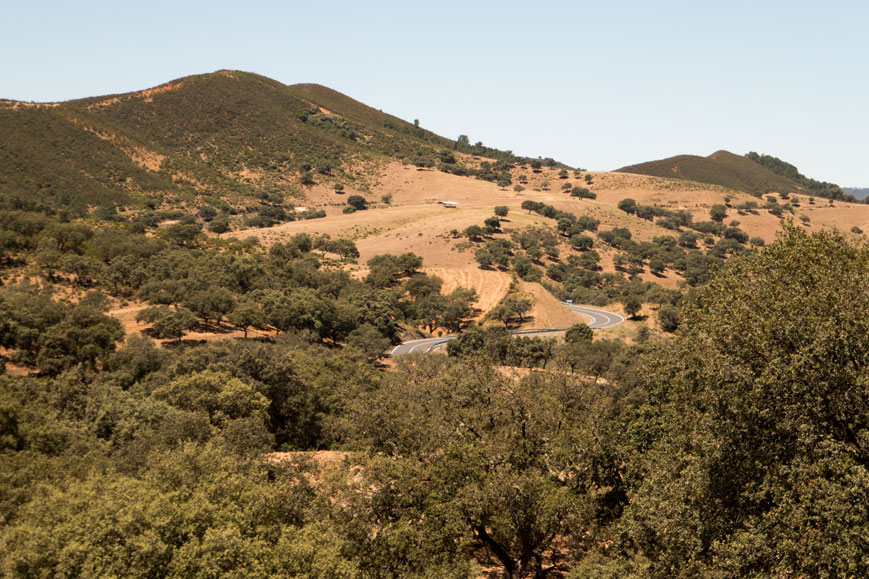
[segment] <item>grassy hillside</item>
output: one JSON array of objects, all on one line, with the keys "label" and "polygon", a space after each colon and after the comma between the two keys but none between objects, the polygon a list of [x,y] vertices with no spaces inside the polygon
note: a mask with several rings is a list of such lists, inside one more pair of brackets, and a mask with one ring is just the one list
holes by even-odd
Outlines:
[{"label": "grassy hillside", "polygon": [[[233,71],[220,72],[183,78],[148,90],[41,105],[0,100],[0,130],[5,137],[0,145],[0,195],[12,206],[43,204],[55,210],[65,208],[79,215],[96,205],[139,206],[175,206],[205,197],[220,198],[237,207],[263,198],[278,203],[287,196],[305,197],[305,188],[317,182],[355,183],[364,190],[366,174],[360,168],[370,161],[393,159],[430,166],[445,160],[453,166],[462,164],[443,152],[464,146],[367,106],[328,88],[308,84],[289,86],[255,74]],[[481,177],[495,179],[504,174],[487,170]],[[459,171],[474,175],[474,166]]]},{"label": "grassy hillside", "polygon": [[706,157],[691,155],[684,155],[623,167],[617,171],[668,178],[682,179],[723,186],[757,196],[772,192],[787,193],[800,193],[803,189],[798,184],[785,177],[775,173],[748,158],[725,151],[718,151]]},{"label": "grassy hillside", "polygon": [[830,199],[857,202],[856,198],[846,192],[836,184],[818,181],[805,176],[793,165],[773,156],[754,152],[750,152],[744,156],[749,159],[773,172],[786,178],[801,186],[814,195]]}]

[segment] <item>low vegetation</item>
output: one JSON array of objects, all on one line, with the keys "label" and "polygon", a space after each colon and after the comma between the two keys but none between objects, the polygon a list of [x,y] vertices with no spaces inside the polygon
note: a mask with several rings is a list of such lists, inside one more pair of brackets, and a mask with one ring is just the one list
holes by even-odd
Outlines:
[{"label": "low vegetation", "polygon": [[[408,578],[549,577],[860,577],[869,575],[869,293],[869,248],[855,235],[813,227],[815,196],[837,198],[833,185],[811,181],[777,158],[723,154],[652,164],[688,178],[720,178],[733,166],[743,172],[737,185],[761,198],[749,202],[725,188],[690,211],[624,197],[615,208],[607,180],[547,159],[521,158],[460,137],[454,142],[317,85],[286,86],[255,75],[224,71],[177,81],[148,92],[80,100],[51,107],[1,104],[0,200],[0,574],[11,577],[116,576]],[[469,175],[498,185],[464,182],[514,205],[450,209],[465,229],[442,236],[472,275],[498,279],[498,294],[482,295],[432,271],[422,231],[397,251],[373,253],[362,228],[303,230],[298,222],[257,240],[214,236],[241,227],[263,228],[338,212],[361,212],[339,223],[406,211],[367,185],[365,163],[402,161],[401,178]],[[571,321],[563,335],[514,329],[540,321],[540,302],[557,304],[538,284],[560,300],[615,307],[629,320],[607,333]],[[383,359],[402,340],[459,333],[438,353]],[[553,184],[564,193],[555,206],[525,196]],[[758,220],[781,225],[776,241],[755,236]],[[295,203],[308,192],[331,200],[304,210]]]},{"label": "low vegetation", "polygon": [[[449,356],[406,357],[390,372],[376,371],[367,353],[336,345],[317,325],[283,331],[276,339],[184,343],[170,350],[158,348],[150,338],[132,336],[116,350],[117,326],[102,314],[96,293],[76,305],[62,305],[24,287],[3,290],[5,333],[26,357],[53,359],[39,376],[0,375],[0,445],[4,466],[0,480],[0,567],[5,575],[294,575],[348,577],[476,577],[494,567],[509,577],[561,576],[864,575],[869,496],[867,363],[869,252],[835,233],[807,234],[791,226],[767,250],[734,258],[675,313],[679,330],[673,340],[629,344],[591,338],[587,327],[572,328],[566,341],[509,338],[503,328],[473,328],[449,345]],[[354,291],[435,295],[433,279],[416,277],[419,260],[406,255],[381,258],[370,266],[378,282],[352,286]],[[269,254],[298,275],[339,283],[309,294],[303,285],[285,295],[302,304],[346,291],[346,281],[318,268],[297,243]],[[73,328],[88,328],[85,350],[57,352],[52,349]],[[258,258],[231,254],[238,280],[260,283],[252,272]],[[371,307],[392,303],[381,293],[365,301]],[[367,326],[354,329],[359,344],[371,340]]]}]

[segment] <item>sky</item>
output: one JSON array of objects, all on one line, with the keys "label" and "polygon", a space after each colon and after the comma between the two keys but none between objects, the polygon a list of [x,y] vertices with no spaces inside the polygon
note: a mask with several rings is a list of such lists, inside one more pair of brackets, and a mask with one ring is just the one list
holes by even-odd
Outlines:
[{"label": "sky", "polygon": [[473,0],[405,1],[163,1],[136,2],[0,0],[0,98],[34,101],[54,101],[139,90],[188,75],[230,68],[258,73],[287,84],[316,82],[450,138],[466,133],[472,141],[534,157],[548,157],[589,170],[613,170],[626,165],[682,154],[708,155],[721,148],[740,154],[752,151],[774,155],[797,166],[807,176],[848,186],[869,187],[869,33],[869,3],[862,0],[644,1],[587,0],[526,2]]}]

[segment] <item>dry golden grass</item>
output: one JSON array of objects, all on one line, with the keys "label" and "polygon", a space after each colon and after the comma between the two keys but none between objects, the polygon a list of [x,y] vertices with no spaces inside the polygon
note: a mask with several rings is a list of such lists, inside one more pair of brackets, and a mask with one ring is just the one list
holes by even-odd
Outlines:
[{"label": "dry golden grass", "polygon": [[[525,175],[527,182],[519,192],[487,182],[452,175],[433,170],[423,170],[393,162],[367,166],[366,186],[347,186],[341,195],[325,185],[314,186],[309,192],[305,206],[326,210],[327,218],[286,223],[270,229],[252,229],[226,234],[241,238],[257,236],[265,245],[285,239],[298,232],[353,238],[360,251],[360,265],[376,254],[413,252],[423,257],[425,270],[443,278],[445,292],[460,285],[476,289],[481,298],[478,307],[485,311],[502,298],[510,281],[507,273],[478,269],[472,251],[459,249],[462,240],[451,239],[450,230],[461,231],[472,225],[480,225],[497,204],[508,206],[509,214],[503,225],[505,229],[517,231],[529,226],[554,226],[554,222],[519,208],[524,200],[543,202],[576,214],[585,214],[600,220],[602,229],[626,226],[636,240],[649,240],[658,235],[674,235],[672,231],[620,211],[617,207],[618,201],[630,197],[640,203],[690,211],[696,221],[708,221],[711,205],[723,203],[728,196],[732,207],[749,200],[763,204],[765,200],[717,186],[624,173],[592,172],[593,184],[588,185],[571,171],[567,180],[558,179],[558,170],[545,167],[539,174],[519,167],[513,171],[514,183],[519,183],[519,175]],[[801,195],[801,206],[796,208],[795,221],[803,214],[809,217],[808,229],[834,227],[846,231],[855,225],[869,231],[869,205],[836,202],[832,208],[825,199],[817,199],[813,206]],[[524,284],[523,289],[535,297],[533,325],[562,327],[574,315],[565,313],[557,301],[536,284]],[[725,224],[737,219],[740,228],[750,236],[772,241],[782,221],[763,209],[754,214],[739,215],[735,209],[729,209]],[[347,214],[341,213],[347,197],[353,194],[363,194],[373,206],[370,210]],[[564,182],[590,188],[597,196],[596,200],[579,200],[560,190]],[[640,278],[676,289],[681,278],[668,270],[662,277],[645,272]],[[611,247],[597,246],[604,271],[613,271]],[[459,206],[451,210],[437,205],[437,201],[455,201]],[[392,195],[392,204],[380,202],[384,195]],[[360,275],[364,274],[364,267],[351,267]]]}]

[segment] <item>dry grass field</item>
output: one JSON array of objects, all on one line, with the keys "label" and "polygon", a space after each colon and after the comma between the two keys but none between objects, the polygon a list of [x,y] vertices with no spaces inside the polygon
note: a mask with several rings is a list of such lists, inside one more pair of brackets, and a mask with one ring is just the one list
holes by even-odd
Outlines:
[{"label": "dry grass field", "polygon": [[[254,236],[267,245],[301,232],[350,238],[356,242],[361,255],[358,266],[348,266],[359,275],[365,274],[365,262],[376,254],[413,252],[423,257],[425,271],[443,278],[445,292],[459,286],[473,287],[481,297],[476,306],[484,313],[506,294],[510,279],[509,273],[479,268],[464,237],[455,238],[449,233],[482,224],[498,204],[508,206],[509,214],[502,226],[507,233],[533,226],[554,227],[554,221],[520,209],[523,200],[543,202],[578,215],[588,215],[601,221],[600,229],[627,227],[637,240],[649,240],[658,235],[673,235],[671,231],[617,209],[618,201],[631,197],[641,204],[691,211],[695,221],[708,221],[711,205],[725,203],[726,196],[733,208],[749,200],[762,204],[766,200],[717,186],[625,173],[591,172],[592,184],[587,186],[584,176],[569,172],[568,179],[559,179],[556,168],[544,168],[536,174],[529,168],[514,169],[514,184],[524,179],[523,191],[500,187],[492,183],[393,162],[369,168],[367,192],[349,187],[339,194],[325,186],[313,186],[305,206],[327,211],[324,219],[290,222],[270,228],[237,231],[224,235],[245,238]],[[810,231],[832,226],[847,232],[854,226],[869,230],[869,206],[817,199],[811,204],[803,197],[792,218]],[[522,290],[534,298],[533,318],[525,325],[562,327],[578,320],[576,316],[567,312],[538,284],[523,284]],[[734,221],[750,236],[772,241],[782,221],[764,210],[742,214],[731,207],[724,223]],[[364,194],[372,208],[350,214],[341,213],[350,194]],[[640,277],[672,289],[678,287],[680,277],[669,270],[660,276],[645,272]],[[598,197],[592,200],[574,198],[560,188],[565,182],[590,188]],[[604,271],[613,271],[613,249],[596,244]],[[457,208],[442,208],[437,201],[456,201]],[[389,204],[382,202],[384,196],[392,196]],[[803,223],[800,219],[804,214],[810,221]]]}]

